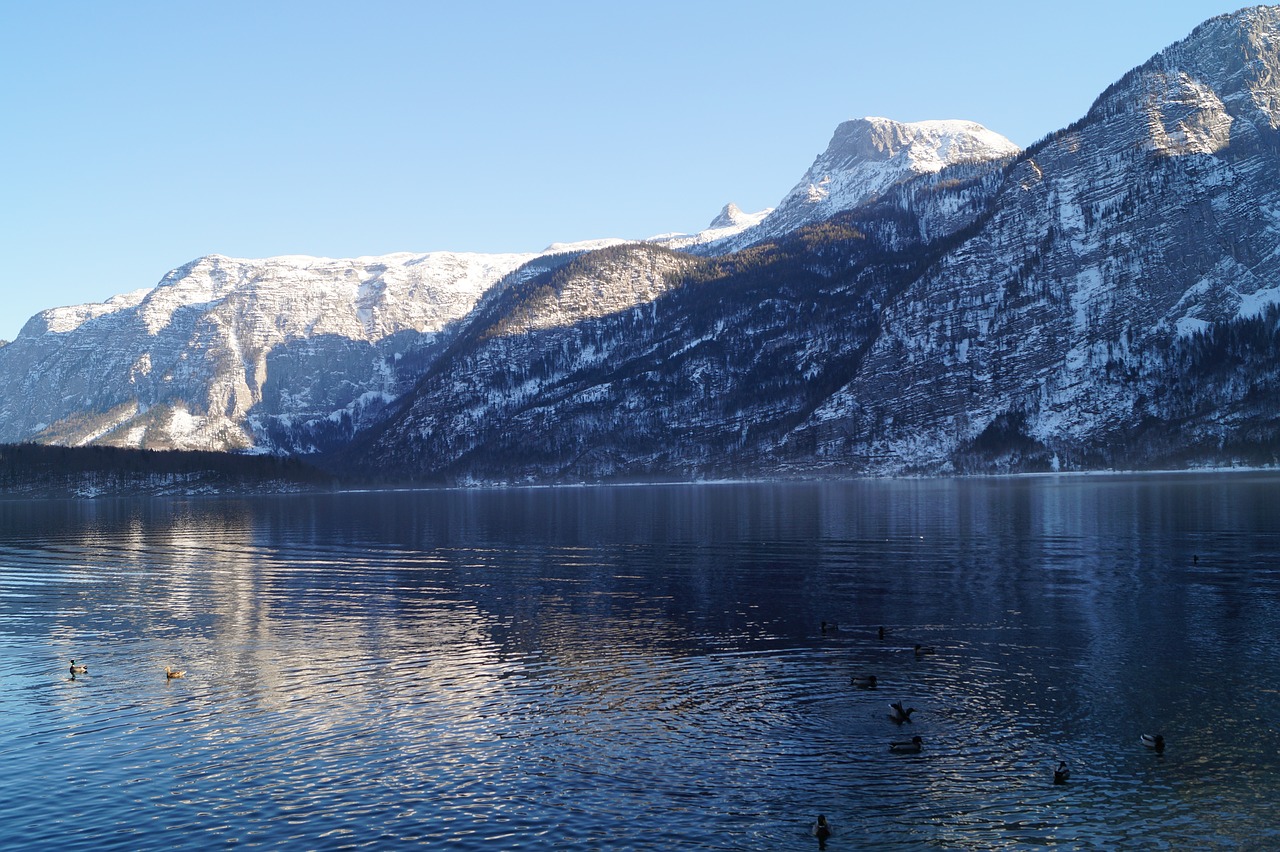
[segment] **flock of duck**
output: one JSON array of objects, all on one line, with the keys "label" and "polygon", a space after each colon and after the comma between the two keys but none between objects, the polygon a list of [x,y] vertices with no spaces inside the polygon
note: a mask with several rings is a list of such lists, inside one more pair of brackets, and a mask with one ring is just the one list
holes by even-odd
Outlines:
[{"label": "flock of duck", "polygon": [[[70,662],[70,677],[74,680],[76,675],[89,673],[87,665],[82,664],[77,664],[73,658]],[[176,670],[169,666],[165,666],[166,679],[182,678],[185,677],[185,670]]]},{"label": "flock of duck", "polygon": [[[889,742],[889,752],[897,754],[920,754],[923,749],[923,737],[916,735],[909,739]],[[824,815],[819,815],[816,822],[811,826],[810,833],[820,841],[820,848],[825,848],[825,842],[835,831]],[[901,701],[890,703],[889,719],[899,725],[911,722],[915,707],[905,707]],[[1164,735],[1143,733],[1139,739],[1142,745],[1161,754],[1165,747]],[[851,676],[851,686],[862,689],[878,689],[878,680],[875,674]],[[1060,761],[1053,773],[1053,784],[1066,784],[1070,777],[1070,769],[1065,761]],[[915,644],[913,649],[916,659],[935,654],[935,647]],[[88,674],[88,667],[71,659],[69,669],[72,680],[78,674]],[[166,679],[184,678],[185,671],[165,666]],[[820,628],[824,635],[838,631],[837,625],[823,621]],[[886,628],[882,626],[878,630],[878,639],[885,640],[887,633]]]},{"label": "flock of duck", "polygon": [[[917,735],[908,740],[890,741],[889,752],[896,754],[920,754],[924,744],[921,736]],[[901,701],[890,702],[889,719],[898,725],[911,722],[915,708],[905,707]],[[810,829],[810,833],[820,841],[820,848],[825,848],[825,841],[833,834],[833,828],[824,815],[820,815]],[[1143,733],[1140,737],[1141,745],[1158,753],[1163,753],[1165,746],[1164,735]],[[879,684],[876,674],[852,675],[849,685],[861,689],[877,689]],[[1071,776],[1070,768],[1065,761],[1060,760],[1052,775],[1054,784],[1066,784]],[[915,644],[913,650],[917,660],[935,653],[935,647]],[[839,631],[838,625],[824,621],[819,625],[824,636]],[[883,641],[889,633],[882,625],[878,630],[878,638]]]}]

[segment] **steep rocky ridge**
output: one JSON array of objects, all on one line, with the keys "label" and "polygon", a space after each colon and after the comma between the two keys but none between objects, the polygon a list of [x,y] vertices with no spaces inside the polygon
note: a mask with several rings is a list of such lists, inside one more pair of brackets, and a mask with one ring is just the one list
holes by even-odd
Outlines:
[{"label": "steep rocky ridge", "polygon": [[725,248],[742,233],[754,228],[772,212],[774,207],[753,213],[744,212],[735,204],[729,202],[705,229],[695,234],[665,234],[649,238],[646,242],[677,250],[695,251],[699,253],[713,253],[717,250]]}]

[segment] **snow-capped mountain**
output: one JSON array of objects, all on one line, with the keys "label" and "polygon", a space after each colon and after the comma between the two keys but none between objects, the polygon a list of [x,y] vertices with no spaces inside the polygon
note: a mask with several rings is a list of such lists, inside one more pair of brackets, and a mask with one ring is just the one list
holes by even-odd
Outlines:
[{"label": "snow-capped mountain", "polygon": [[845,122],[794,189],[771,211],[748,215],[730,205],[700,234],[558,245],[541,255],[408,255],[350,260],[204,258],[169,275],[158,286],[97,305],[43,312],[0,352],[0,439],[328,453],[336,469],[379,477],[458,482],[837,473],[935,472],[1280,459],[1280,7],[1257,7],[1207,22],[1108,88],[1081,120],[1024,151],[977,124],[949,121],[904,124],[876,118]]},{"label": "snow-capped mountain", "polygon": [[269,445],[269,436],[296,431],[299,424],[350,429],[363,415],[401,393],[414,376],[404,370],[450,323],[460,319],[495,282],[536,257],[528,254],[488,255],[440,252],[338,260],[300,256],[245,260],[210,255],[168,273],[154,289],[136,291],[101,304],[49,309],[32,318],[13,342],[0,349],[0,442],[36,440],[75,445],[93,442],[136,447],[195,449],[249,449]]},{"label": "snow-capped mountain", "polygon": [[709,247],[716,253],[722,253],[789,233],[805,225],[819,222],[873,200],[895,185],[960,164],[999,163],[1015,156],[1021,151],[1012,141],[972,121],[940,120],[905,123],[879,117],[867,117],[840,123],[825,151],[817,157],[803,177],[775,208],[738,234],[722,236]]}]

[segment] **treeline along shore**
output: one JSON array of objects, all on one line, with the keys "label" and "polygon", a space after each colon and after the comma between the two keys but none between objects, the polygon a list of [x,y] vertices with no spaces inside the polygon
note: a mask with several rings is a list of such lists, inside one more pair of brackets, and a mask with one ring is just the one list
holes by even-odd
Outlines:
[{"label": "treeline along shore", "polygon": [[92,497],[118,495],[164,495],[232,493],[270,493],[311,490],[326,490],[336,485],[332,476],[296,458],[267,455],[247,455],[201,451],[147,450],[101,446],[72,447],[32,444],[0,444],[0,499],[27,498]]}]

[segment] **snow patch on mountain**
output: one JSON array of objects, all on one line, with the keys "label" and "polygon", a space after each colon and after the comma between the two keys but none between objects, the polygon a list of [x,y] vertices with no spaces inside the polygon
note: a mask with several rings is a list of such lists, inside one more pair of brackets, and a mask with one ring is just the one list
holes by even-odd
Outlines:
[{"label": "snow patch on mountain", "polygon": [[110,313],[135,307],[151,292],[151,288],[143,288],[128,293],[115,296],[103,302],[51,308],[41,312],[31,318],[21,332],[20,336],[46,333],[55,334],[62,334],[70,332],[87,322]]},{"label": "snow patch on mountain", "polygon": [[555,242],[547,246],[543,254],[579,253],[598,250],[636,241],[617,238],[602,238],[567,242]]}]

